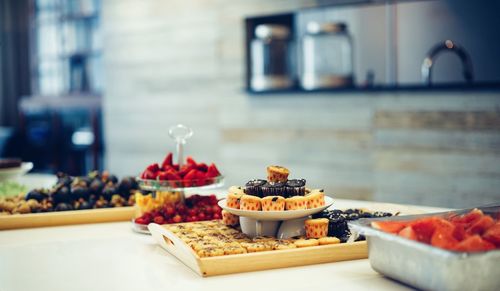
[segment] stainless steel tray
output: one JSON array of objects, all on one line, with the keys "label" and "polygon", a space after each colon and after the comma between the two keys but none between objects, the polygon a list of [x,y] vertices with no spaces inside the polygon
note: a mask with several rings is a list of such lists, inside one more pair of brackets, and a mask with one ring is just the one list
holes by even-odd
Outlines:
[{"label": "stainless steel tray", "polygon": [[[500,250],[476,253],[468,253],[448,251],[381,231],[371,227],[371,221],[377,220],[386,221],[400,221],[432,216],[445,216],[453,213],[460,214],[466,213],[473,209],[465,209],[456,211],[375,219],[362,219],[348,223],[350,228],[355,233],[365,235],[367,239],[370,264],[375,271],[399,281],[421,289],[432,290],[500,290]],[[497,216],[500,211],[500,205],[479,207],[484,213]]]}]

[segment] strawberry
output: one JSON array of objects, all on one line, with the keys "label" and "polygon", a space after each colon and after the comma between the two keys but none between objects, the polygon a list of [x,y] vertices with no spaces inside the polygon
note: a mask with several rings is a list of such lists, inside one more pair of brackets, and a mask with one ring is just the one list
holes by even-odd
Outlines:
[{"label": "strawberry", "polygon": [[184,180],[196,180],[199,176],[198,171],[199,173],[199,171],[195,169],[191,169],[184,177]]},{"label": "strawberry", "polygon": [[153,163],[155,164],[152,164],[148,166],[147,167],[146,169],[151,171],[154,172],[158,172],[160,169],[158,164],[157,163]]},{"label": "strawberry", "polygon": [[196,167],[199,171],[206,172],[207,172],[208,168],[208,166],[204,163],[200,163],[196,165]]},{"label": "strawberry", "polygon": [[221,175],[218,169],[217,168],[214,163],[211,163],[208,167],[206,174],[207,177],[210,178],[217,177]]},{"label": "strawberry", "polygon": [[179,176],[184,177],[192,170],[197,168],[195,166],[191,164],[187,164],[182,167],[178,173]]},{"label": "strawberry", "polygon": [[165,158],[162,163],[161,167],[165,170],[167,170],[167,167],[172,167],[173,165],[173,154],[170,152]]},{"label": "strawberry", "polygon": [[207,184],[206,178],[206,174],[204,172],[197,170],[196,175],[196,182],[197,186],[202,186],[206,184]]},{"label": "strawberry", "polygon": [[186,160],[186,161],[188,165],[192,165],[196,167],[197,164],[195,160],[190,156],[188,156]]},{"label": "strawberry", "polygon": [[156,180],[157,176],[158,176],[158,172],[154,172],[148,169],[147,169],[142,173],[141,178],[143,179],[152,180]]},{"label": "strawberry", "polygon": [[167,173],[168,172],[160,171],[158,173],[158,180],[164,181],[165,180],[169,180]]},{"label": "strawberry", "polygon": [[166,172],[167,180],[176,181],[182,180],[182,178],[177,172],[173,170],[170,170]]}]

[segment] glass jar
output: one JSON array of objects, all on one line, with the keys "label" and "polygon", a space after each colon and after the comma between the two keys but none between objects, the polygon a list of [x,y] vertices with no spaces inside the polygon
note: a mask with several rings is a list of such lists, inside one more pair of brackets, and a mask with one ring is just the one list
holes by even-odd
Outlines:
[{"label": "glass jar", "polygon": [[307,26],[306,33],[302,38],[302,62],[301,85],[304,89],[309,90],[327,88],[345,87],[353,85],[353,60],[352,39],[348,31],[346,23],[326,23],[320,24],[316,22],[310,22]]},{"label": "glass jar", "polygon": [[291,58],[290,56],[291,44],[289,37],[290,31],[288,27],[282,25],[270,24],[262,24],[255,27],[255,37],[251,42],[251,75],[250,86],[253,91],[261,91],[282,89],[286,89],[293,86]]}]

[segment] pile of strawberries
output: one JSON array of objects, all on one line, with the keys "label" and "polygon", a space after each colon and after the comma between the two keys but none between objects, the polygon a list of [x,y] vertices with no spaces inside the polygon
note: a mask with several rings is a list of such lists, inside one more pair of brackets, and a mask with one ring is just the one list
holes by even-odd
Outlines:
[{"label": "pile of strawberries", "polygon": [[474,252],[500,249],[500,214],[496,214],[495,218],[485,214],[479,209],[474,209],[468,213],[461,215],[453,215],[444,218],[435,216],[423,218],[411,221],[375,221],[371,223],[373,227],[387,232],[396,234],[405,238],[433,245],[433,246],[449,250],[465,252]]},{"label": "pile of strawberries", "polygon": [[213,162],[209,165],[202,163],[198,163],[191,157],[187,157],[186,164],[181,167],[177,164],[173,164],[173,154],[169,152],[160,166],[158,163],[154,163],[148,166],[140,176],[142,179],[149,180],[171,181],[173,182],[171,186],[176,187],[184,187],[201,186],[213,184],[215,178],[219,177],[221,174]]},{"label": "pile of strawberries", "polygon": [[161,208],[161,209],[146,213],[135,219],[135,223],[146,225],[153,222],[159,224],[166,224],[186,222],[191,222],[209,220],[221,219],[222,215],[222,209],[217,204],[218,201],[215,195],[206,196],[202,196],[195,194],[186,199],[184,203],[168,204]]}]

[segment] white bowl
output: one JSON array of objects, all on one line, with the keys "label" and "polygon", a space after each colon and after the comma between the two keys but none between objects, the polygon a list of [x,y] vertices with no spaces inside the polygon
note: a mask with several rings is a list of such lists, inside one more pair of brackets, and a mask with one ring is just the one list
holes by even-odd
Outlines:
[{"label": "white bowl", "polygon": [[226,199],[222,199],[217,203],[220,207],[228,212],[241,217],[246,217],[258,220],[265,221],[277,221],[295,219],[304,217],[320,212],[333,204],[333,200],[331,197],[325,196],[325,205],[323,206],[311,209],[297,210],[275,211],[256,211],[244,210],[227,207]]},{"label": "white bowl", "polygon": [[0,169],[0,181],[3,181],[12,179],[25,174],[30,171],[33,167],[33,163],[29,162],[23,162],[20,167],[17,167]]}]

